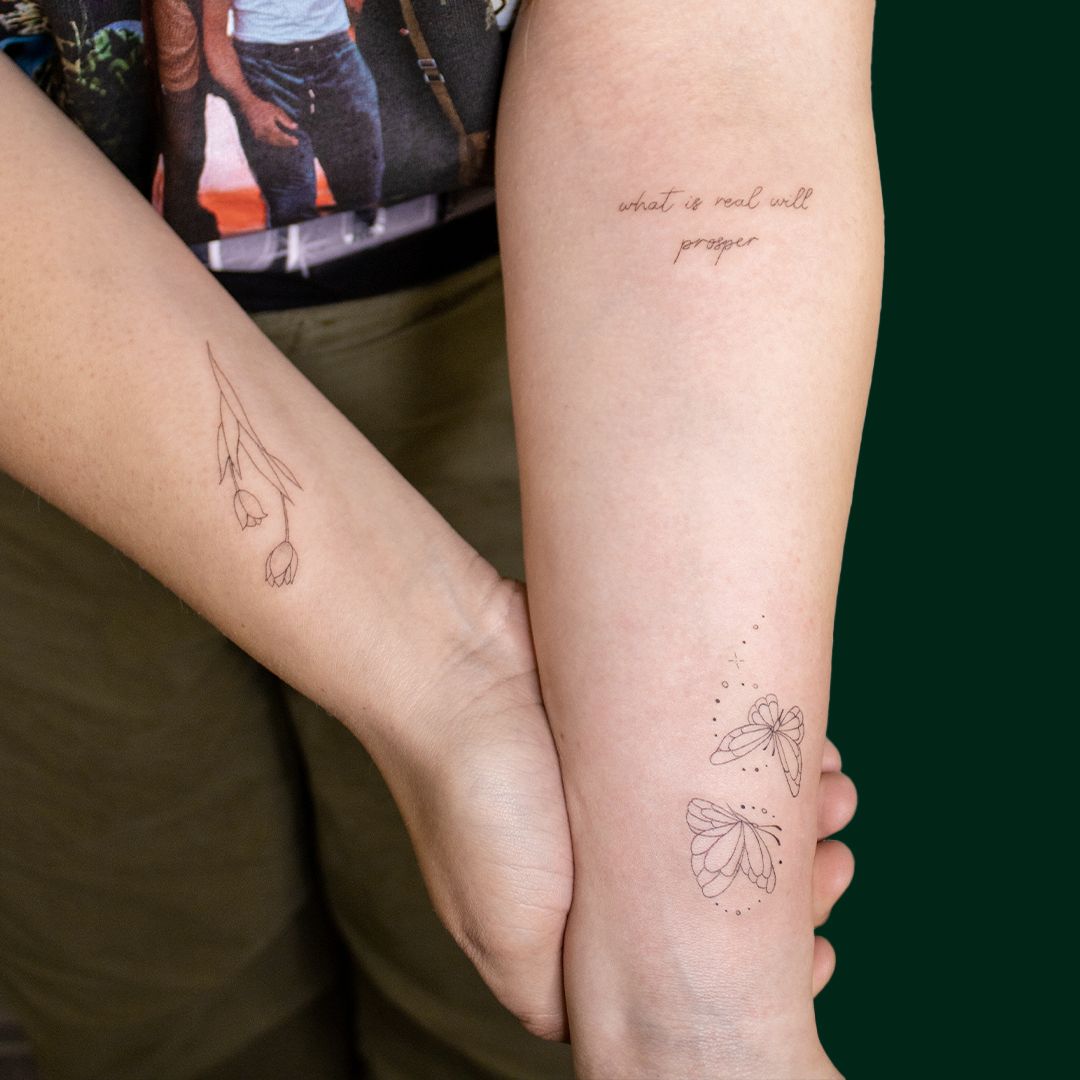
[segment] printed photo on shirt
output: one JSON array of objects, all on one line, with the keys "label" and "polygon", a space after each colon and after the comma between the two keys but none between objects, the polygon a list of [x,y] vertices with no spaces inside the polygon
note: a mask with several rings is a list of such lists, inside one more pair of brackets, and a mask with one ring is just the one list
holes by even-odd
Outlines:
[{"label": "printed photo on shirt", "polygon": [[385,210],[418,198],[491,184],[491,134],[508,37],[518,0],[94,0],[0,0],[0,47],[22,67],[152,201],[182,238],[194,245],[349,210],[356,230],[377,232]]},{"label": "printed photo on shirt", "polygon": [[162,94],[163,130],[162,176],[158,193],[165,217],[191,242],[267,226],[276,227],[309,219],[328,209],[355,211],[363,222],[372,224],[382,197],[383,153],[378,92],[357,38],[355,26],[364,0],[154,0],[152,28]]}]

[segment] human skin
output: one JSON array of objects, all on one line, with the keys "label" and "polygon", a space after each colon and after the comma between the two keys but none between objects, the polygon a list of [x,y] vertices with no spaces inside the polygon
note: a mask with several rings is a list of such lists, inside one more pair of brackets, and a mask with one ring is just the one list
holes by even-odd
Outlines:
[{"label": "human skin", "polygon": [[[869,95],[870,0],[658,5],[534,0],[519,16],[502,98],[496,161],[515,417],[521,467],[531,618],[544,698],[560,756],[574,851],[574,899],[565,942],[565,983],[576,1066],[582,1076],[835,1077],[817,1036],[812,1004],[812,897],[817,781],[824,742],[835,596],[876,335],[881,286],[882,216]],[[695,799],[752,816],[707,830]],[[762,725],[755,704],[770,694],[791,736]],[[722,833],[732,860],[700,865]]]},{"label": "human skin", "polygon": [[[539,697],[523,588],[497,574],[267,339],[147,203],[57,108],[5,57],[0,60],[1,220],[5,244],[0,266],[0,467],[126,553],[260,662],[347,725],[373,756],[401,809],[439,915],[500,999],[531,1028],[562,1031],[561,943],[571,886],[569,843],[556,756]],[[287,483],[290,542],[299,559],[291,584],[267,584],[266,556],[284,537],[278,493],[257,470],[258,446],[241,436],[239,487],[254,496],[267,517],[242,530],[231,475],[216,447],[222,397],[207,342],[259,438],[302,485]]]},{"label": "human skin", "polygon": [[[0,207],[5,207],[0,320],[0,466],[132,557],[258,660],[337,716],[371,751],[398,801],[439,914],[497,995],[532,1030],[550,1037],[565,1035],[561,961],[563,931],[571,894],[571,854],[558,762],[540,698],[524,591],[496,574],[267,340],[141,197],[6,58],[0,61],[0,96],[12,105],[1,116]],[[301,557],[293,583],[272,588],[265,581],[262,540],[272,521],[240,530],[228,484],[221,486],[214,440],[220,416],[219,389],[207,355],[207,341],[265,443],[302,483],[289,510],[291,541]],[[850,856],[836,843],[821,848],[817,909],[824,916],[850,878]],[[822,836],[844,825],[854,807],[851,783],[836,772],[821,805]],[[818,968],[819,983],[829,974],[827,953]],[[258,483],[244,458],[244,483]]]},{"label": "human skin", "polygon": [[217,82],[228,94],[235,107],[241,111],[257,138],[270,144],[284,147],[298,145],[298,139],[291,133],[299,126],[283,109],[253,94],[243,74],[233,45],[227,31],[227,16],[232,5],[230,0],[203,0],[203,44],[209,69]]}]

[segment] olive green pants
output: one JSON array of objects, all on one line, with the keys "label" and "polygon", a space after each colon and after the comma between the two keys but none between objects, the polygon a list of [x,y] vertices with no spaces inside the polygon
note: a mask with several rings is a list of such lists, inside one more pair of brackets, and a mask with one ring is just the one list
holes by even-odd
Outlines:
[{"label": "olive green pants", "polygon": [[[0,473],[0,996],[18,1014],[33,1044],[43,1080],[334,1080],[355,1076],[408,1080],[481,1077],[556,1078],[570,1076],[568,1049],[529,1037],[495,1001],[433,914],[398,814],[369,757],[343,727],[255,663],[131,561]],[[507,380],[500,270],[495,258],[434,284],[378,297],[257,317],[264,331],[486,558],[505,574],[522,575],[518,490]]]}]

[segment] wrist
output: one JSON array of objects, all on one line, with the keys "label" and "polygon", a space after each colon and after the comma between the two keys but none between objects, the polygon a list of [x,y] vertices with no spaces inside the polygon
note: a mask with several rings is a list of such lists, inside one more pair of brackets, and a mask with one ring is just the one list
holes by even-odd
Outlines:
[{"label": "wrist", "polygon": [[306,489],[306,514],[292,521],[292,539],[302,562],[296,583],[288,590],[259,590],[256,610],[248,606],[238,643],[347,726],[382,766],[398,746],[409,753],[408,742],[430,737],[433,721],[467,691],[468,658],[485,657],[499,621],[500,595],[506,591],[497,572],[445,522],[433,507],[379,460],[369,465],[362,499],[356,494],[357,455],[351,452],[356,430],[349,428],[333,453],[305,466]]},{"label": "wrist", "polygon": [[[812,935],[782,916],[771,918],[757,911],[753,922],[742,919],[700,921],[695,904],[683,907],[677,898],[642,886],[648,878],[646,859],[633,872],[607,863],[603,873],[583,868],[575,845],[574,906],[568,924],[564,950],[564,969],[576,1068],[582,1078],[668,1076],[801,1078],[836,1077],[817,1036],[811,993]],[[673,868],[658,867],[651,859],[652,876],[664,877]]]},{"label": "wrist", "polygon": [[367,747],[384,772],[429,758],[434,748],[433,738],[447,738],[452,719],[462,713],[516,662],[517,650],[506,638],[512,626],[517,583],[503,580],[488,562],[446,527],[440,518],[428,543],[421,538],[414,550],[401,552],[402,566],[388,575],[386,611],[393,613],[377,627],[377,636],[363,644],[365,674],[350,680],[349,698],[338,716]]},{"label": "wrist", "polygon": [[249,115],[252,109],[259,104],[261,100],[245,84],[241,87],[235,87],[232,91],[232,104],[246,117]]},{"label": "wrist", "polygon": [[816,1032],[812,1008],[805,1006],[787,1013],[750,1000],[752,993],[736,978],[729,978],[717,990],[687,1007],[671,1008],[672,984],[678,982],[682,973],[677,972],[602,1003],[597,996],[582,1016],[570,997],[570,1027],[576,1074],[583,1080],[605,1080],[613,1075],[633,1080],[663,1076],[691,1076],[715,1080],[741,1077],[768,1080],[835,1080],[839,1075],[822,1048]]}]

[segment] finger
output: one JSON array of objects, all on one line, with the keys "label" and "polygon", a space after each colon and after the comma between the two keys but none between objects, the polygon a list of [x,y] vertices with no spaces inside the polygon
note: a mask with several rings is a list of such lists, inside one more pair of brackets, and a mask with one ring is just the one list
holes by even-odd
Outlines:
[{"label": "finger", "polygon": [[815,935],[813,959],[812,987],[813,995],[817,996],[829,981],[834,973],[836,965],[836,953],[829,940]]},{"label": "finger", "polygon": [[298,139],[278,129],[276,129],[270,136],[268,141],[277,146],[288,147],[293,147],[298,145]]},{"label": "finger", "polygon": [[841,757],[838,749],[831,739],[825,738],[822,766],[822,773],[839,772],[842,767]]},{"label": "finger", "polygon": [[823,839],[843,829],[852,821],[857,805],[857,792],[854,784],[845,773],[825,773],[821,778],[818,795],[818,839]]},{"label": "finger", "polygon": [[286,113],[282,109],[277,108],[274,114],[274,118],[277,124],[288,131],[296,130],[298,124]]},{"label": "finger", "polygon": [[850,885],[854,874],[854,857],[850,849],[840,841],[827,840],[817,844],[812,871],[812,897],[814,924],[818,928],[827,921],[834,906]]}]

